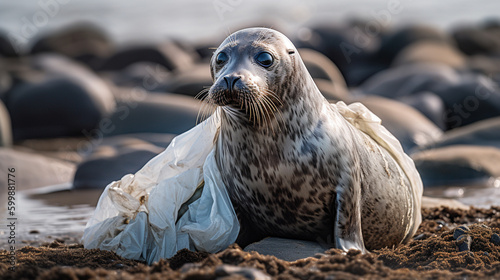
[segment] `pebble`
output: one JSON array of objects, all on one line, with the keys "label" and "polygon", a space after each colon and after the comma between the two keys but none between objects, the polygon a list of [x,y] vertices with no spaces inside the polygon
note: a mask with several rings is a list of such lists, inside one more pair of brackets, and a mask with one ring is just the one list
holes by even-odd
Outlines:
[{"label": "pebble", "polygon": [[249,245],[244,248],[245,252],[255,251],[263,255],[270,255],[286,261],[294,261],[313,256],[318,253],[323,253],[330,248],[327,244],[316,242],[301,240],[289,239],[273,237],[269,237]]},{"label": "pebble", "polygon": [[469,236],[471,235],[463,234],[461,235],[460,235],[456,241],[456,242],[458,249],[459,252],[470,251],[470,247],[472,242],[472,238]]},{"label": "pebble", "polygon": [[453,238],[456,240],[461,236],[469,232],[470,230],[467,226],[463,225],[458,227],[454,230]]},{"label": "pebble", "polygon": [[423,233],[418,235],[412,238],[415,240],[423,240],[427,238],[428,236],[427,234]]},{"label": "pebble", "polygon": [[271,277],[263,272],[257,269],[253,268],[240,267],[231,265],[221,265],[216,268],[215,272],[217,279],[221,278],[225,278],[229,276],[233,279],[241,279],[242,276],[243,279],[266,280],[271,279]]},{"label": "pebble", "polygon": [[500,246],[500,237],[499,235],[495,233],[495,234],[492,235],[491,240],[492,243],[498,246]]}]

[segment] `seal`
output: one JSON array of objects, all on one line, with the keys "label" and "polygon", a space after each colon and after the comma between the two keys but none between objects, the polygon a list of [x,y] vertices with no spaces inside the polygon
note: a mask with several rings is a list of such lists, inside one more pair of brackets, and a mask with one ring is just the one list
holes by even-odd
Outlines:
[{"label": "seal", "polygon": [[242,29],[226,38],[214,53],[211,62],[211,71],[214,82],[202,98],[209,105],[215,106],[221,120],[218,134],[215,140],[215,153],[216,161],[241,225],[241,229],[237,243],[243,246],[266,236],[270,236],[327,242],[331,245],[344,250],[357,249],[364,251],[393,245],[408,241],[416,231],[420,221],[420,198],[413,190],[406,175],[387,151],[379,146],[375,141],[349,123],[322,95],[313,81],[293,44],[282,34],[274,30],[262,28]]}]

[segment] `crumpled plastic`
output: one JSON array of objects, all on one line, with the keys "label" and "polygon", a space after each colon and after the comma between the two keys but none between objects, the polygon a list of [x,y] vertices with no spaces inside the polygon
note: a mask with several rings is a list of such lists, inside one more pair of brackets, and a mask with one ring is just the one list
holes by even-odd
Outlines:
[{"label": "crumpled plastic", "polygon": [[[86,225],[82,239],[85,249],[97,248],[114,251],[122,257],[145,261],[150,264],[162,258],[170,258],[179,250],[184,249],[214,252],[223,250],[235,241],[239,232],[239,223],[215,162],[214,153],[214,141],[220,122],[215,113],[205,121],[187,132],[174,138],[166,150],[152,159],[134,175],[125,175],[121,180],[110,183],[103,192],[96,207],[94,214]],[[180,216],[179,210],[196,192],[203,185],[201,196],[189,205],[186,211]]]},{"label": "crumpled plastic", "polygon": [[399,165],[409,180],[413,194],[414,206],[413,216],[415,222],[413,228],[408,228],[409,231],[413,231],[413,236],[421,222],[421,201],[423,193],[423,183],[413,161],[404,151],[399,141],[383,126],[380,118],[373,113],[362,104],[358,102],[352,103],[348,106],[344,102],[340,101],[335,104],[332,104],[345,119],[353,126],[369,136],[383,148],[387,150],[392,157]]},{"label": "crumpled plastic", "polygon": [[[179,250],[184,248],[209,252],[217,252],[226,248],[236,240],[240,229],[238,220],[214,158],[215,141],[220,122],[218,114],[214,113],[211,117],[187,132],[174,138],[166,150],[151,160],[134,175],[125,175],[121,180],[110,183],[103,192],[93,215],[85,228],[82,240],[85,248],[89,249],[96,248],[113,251],[126,258],[146,261],[150,264],[162,258],[170,258]],[[408,177],[413,188],[416,209],[414,213],[417,227],[421,222],[420,208],[423,189],[421,180],[412,160],[404,152],[398,140],[381,125],[381,120],[360,103],[354,103],[348,106],[343,101],[333,105],[349,123],[372,138],[390,153]],[[180,211],[185,202],[192,200],[202,185],[201,196],[189,204],[186,209]]]}]

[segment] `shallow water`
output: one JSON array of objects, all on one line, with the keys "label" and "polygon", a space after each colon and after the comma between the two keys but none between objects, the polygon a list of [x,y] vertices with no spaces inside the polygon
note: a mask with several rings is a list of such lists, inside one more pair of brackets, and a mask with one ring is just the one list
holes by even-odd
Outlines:
[{"label": "shallow water", "polygon": [[25,245],[39,245],[45,242],[54,240],[56,238],[67,243],[72,243],[79,242],[86,224],[93,212],[102,191],[98,190],[78,191],[64,190],[52,192],[54,188],[50,187],[29,192],[25,191],[16,193],[16,211],[15,216],[16,220],[7,220],[8,216],[7,211],[0,211],[0,249],[7,249],[9,245],[8,241],[11,234],[7,227],[11,221],[15,221],[16,225],[15,232],[15,241],[18,248]]}]

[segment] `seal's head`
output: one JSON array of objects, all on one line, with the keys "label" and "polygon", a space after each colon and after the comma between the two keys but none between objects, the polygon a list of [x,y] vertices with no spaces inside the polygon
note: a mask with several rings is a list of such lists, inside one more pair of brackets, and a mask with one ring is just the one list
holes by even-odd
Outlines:
[{"label": "seal's head", "polygon": [[251,28],[238,31],[226,38],[216,50],[211,60],[211,73],[214,83],[207,93],[205,99],[209,104],[219,106],[229,115],[238,116],[253,123],[258,124],[270,119],[273,114],[282,104],[284,90],[282,85],[289,84],[289,79],[297,67],[297,62],[301,60],[295,57],[299,55],[296,49],[287,37],[275,30],[264,28]]}]

